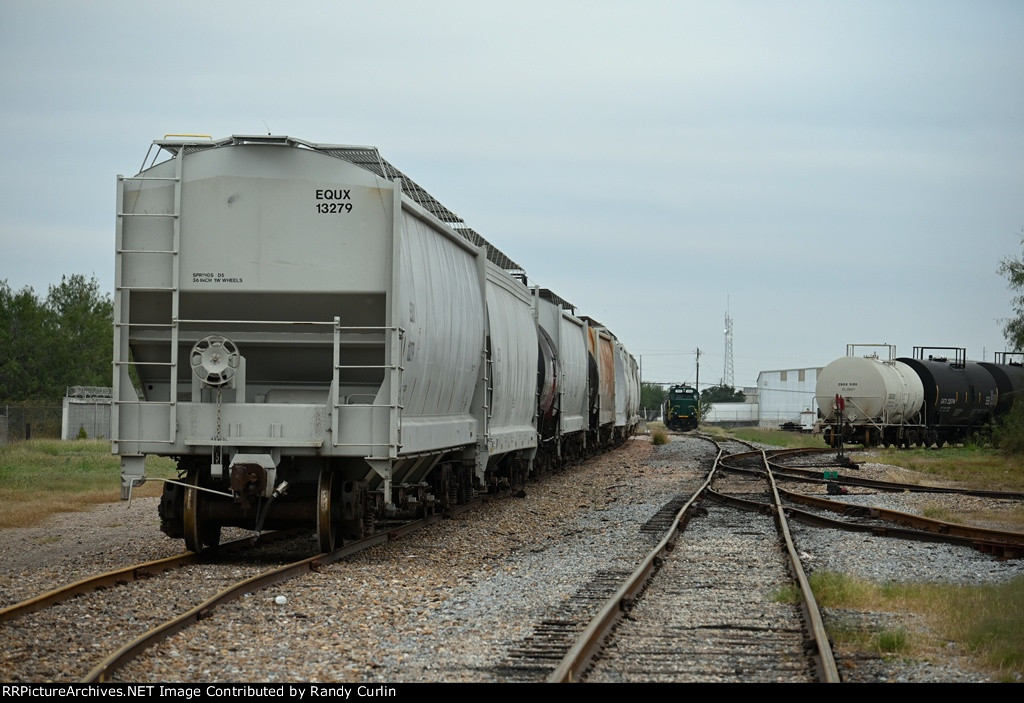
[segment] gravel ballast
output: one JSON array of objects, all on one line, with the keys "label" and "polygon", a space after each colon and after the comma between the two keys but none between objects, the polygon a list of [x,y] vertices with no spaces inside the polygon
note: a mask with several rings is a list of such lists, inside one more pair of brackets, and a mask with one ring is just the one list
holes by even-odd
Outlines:
[{"label": "gravel ballast", "polygon": [[[119,674],[117,680],[137,682],[190,681],[217,682],[506,682],[508,654],[528,638],[537,622],[556,611],[600,571],[630,570],[659,539],[652,534],[636,540],[640,527],[680,491],[684,477],[692,476],[712,453],[710,445],[691,437],[679,437],[657,448],[639,436],[617,451],[529,486],[525,497],[504,497],[402,539],[217,609],[213,615],[142,655]],[[0,603],[6,605],[94,572],[179,553],[183,544],[160,533],[154,498],[53,517],[43,527],[5,530],[0,554]],[[874,537],[794,526],[805,569],[839,571],[875,581],[992,583],[1024,575],[1024,560],[999,561],[969,548]],[[985,674],[971,669],[953,646],[926,661],[872,658],[851,660],[843,675],[850,681],[964,682],[990,680]],[[914,513],[913,494],[842,497]],[[833,613],[833,617],[870,619],[877,627],[902,620],[895,614]],[[153,578],[149,598],[175,598],[170,581]],[[0,679],[16,680],[18,663],[0,658]],[[110,611],[123,610],[113,589]],[[71,623],[68,637],[88,637]]]}]

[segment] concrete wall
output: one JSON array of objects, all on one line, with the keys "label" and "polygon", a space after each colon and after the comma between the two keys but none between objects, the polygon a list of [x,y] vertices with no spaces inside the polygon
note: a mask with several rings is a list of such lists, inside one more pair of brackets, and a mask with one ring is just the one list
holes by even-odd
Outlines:
[{"label": "concrete wall", "polygon": [[78,438],[80,430],[84,428],[88,439],[109,439],[111,435],[110,425],[111,417],[111,399],[82,399],[65,397],[63,405],[61,433],[61,438],[65,440]]}]

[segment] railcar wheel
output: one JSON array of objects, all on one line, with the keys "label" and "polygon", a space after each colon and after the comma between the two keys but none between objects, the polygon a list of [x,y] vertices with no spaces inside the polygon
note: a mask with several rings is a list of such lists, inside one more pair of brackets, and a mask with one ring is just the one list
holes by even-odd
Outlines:
[{"label": "railcar wheel", "polygon": [[838,445],[836,441],[836,437],[833,429],[830,427],[824,431],[824,440],[827,446],[831,448],[836,448]]},{"label": "railcar wheel", "polygon": [[372,514],[368,509],[367,484],[362,481],[342,481],[339,477],[334,480],[341,483],[341,498],[340,511],[337,518],[337,525],[343,540],[354,541],[360,540],[372,533]]},{"label": "railcar wheel", "polygon": [[454,495],[452,473],[448,465],[443,464],[435,470],[431,480],[432,484],[432,490],[439,507],[443,511],[449,511],[455,501]]},{"label": "railcar wheel", "polygon": [[[205,546],[214,547],[220,544],[221,525],[210,523],[206,518],[203,510],[206,499],[201,491],[194,487],[189,487],[184,490],[183,519],[183,535],[187,550],[200,554]],[[199,471],[192,470],[185,481],[192,486],[199,486]]]},{"label": "railcar wheel", "polygon": [[342,545],[341,523],[340,516],[342,506],[342,481],[331,468],[326,468],[320,474],[318,486],[317,533],[321,552],[331,552]]}]

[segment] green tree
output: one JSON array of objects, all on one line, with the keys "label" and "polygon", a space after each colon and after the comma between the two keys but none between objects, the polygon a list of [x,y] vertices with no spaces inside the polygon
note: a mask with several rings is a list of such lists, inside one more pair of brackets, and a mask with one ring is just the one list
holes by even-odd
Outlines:
[{"label": "green tree", "polygon": [[0,283],[0,399],[12,401],[35,399],[45,396],[48,379],[41,362],[48,352],[49,343],[47,314],[30,286],[14,293],[5,280]]},{"label": "green tree", "polygon": [[1024,400],[1018,400],[1007,414],[998,420],[994,429],[993,436],[995,444],[1006,454],[1018,456],[1024,454]]},{"label": "green tree", "polygon": [[16,293],[12,291],[6,281],[0,282],[0,399],[11,401],[38,400],[56,402],[65,394],[68,385],[108,386],[111,382],[113,304],[108,296],[101,295],[98,282],[80,275],[64,277],[59,285],[51,286],[46,301],[40,301],[30,286]]},{"label": "green tree", "polygon": [[[999,268],[999,273],[1008,279],[1008,287],[1017,293],[1013,298],[1011,304],[1015,316],[1009,319],[1004,327],[1004,334],[1008,345],[1012,351],[1024,351],[1024,255],[1017,259],[1009,257],[1003,259]],[[1000,449],[1009,454],[1019,455],[1024,453],[1024,399],[1018,398],[1009,413],[998,421],[994,435],[995,440]],[[1024,249],[1024,228],[1022,228],[1021,242]]]},{"label": "green tree", "polygon": [[[999,268],[999,273],[1007,278],[1009,288],[1018,293],[1013,298],[1011,303],[1015,316],[1009,319],[1004,328],[1004,334],[1007,342],[1013,351],[1024,351],[1024,256],[1018,259],[1008,257],[1003,259]],[[1024,229],[1022,229],[1021,243],[1024,249]]]},{"label": "green tree", "polygon": [[57,368],[52,371],[58,393],[61,397],[68,385],[109,386],[112,381],[111,365],[113,344],[113,305],[110,297],[101,294],[98,281],[94,277],[87,281],[84,276],[78,274],[62,278],[60,285],[50,287],[45,307],[50,317],[50,327],[55,339],[53,362]]},{"label": "green tree", "polygon": [[707,395],[702,394],[699,398],[698,406],[699,418],[700,422],[704,422],[706,418],[710,416],[713,402],[719,402],[710,400]]},{"label": "green tree", "polygon": [[660,385],[654,383],[642,382],[640,390],[640,400],[641,412],[645,418],[650,419],[657,417],[663,404],[667,394],[666,390]]},{"label": "green tree", "polygon": [[701,391],[701,403],[718,403],[741,402],[745,402],[745,394],[731,386],[723,384],[709,387]]}]

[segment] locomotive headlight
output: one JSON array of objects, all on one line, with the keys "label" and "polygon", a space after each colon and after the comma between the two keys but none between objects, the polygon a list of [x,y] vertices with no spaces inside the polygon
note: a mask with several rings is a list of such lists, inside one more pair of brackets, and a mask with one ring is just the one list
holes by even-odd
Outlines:
[{"label": "locomotive headlight", "polygon": [[193,346],[190,356],[190,361],[193,372],[198,379],[209,386],[220,387],[228,384],[236,373],[241,359],[237,346],[229,339],[220,335],[208,335],[200,340]]}]

